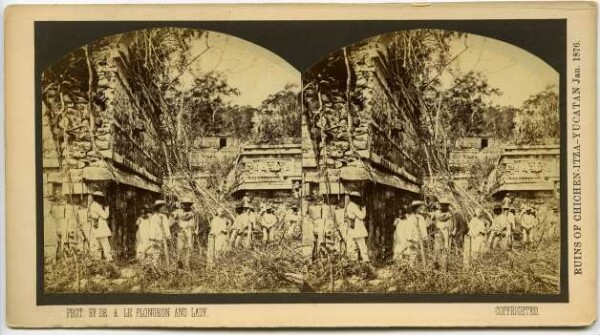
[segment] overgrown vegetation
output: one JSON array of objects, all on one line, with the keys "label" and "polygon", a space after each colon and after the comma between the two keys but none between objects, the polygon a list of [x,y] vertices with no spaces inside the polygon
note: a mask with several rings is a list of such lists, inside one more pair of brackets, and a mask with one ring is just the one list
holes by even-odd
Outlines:
[{"label": "overgrown vegetation", "polygon": [[[303,289],[303,274],[299,272],[306,266],[303,258],[299,253],[298,243],[287,239],[267,245],[257,242],[252,249],[238,248],[227,251],[218,258],[214,266],[207,266],[205,254],[196,251],[191,257],[189,269],[177,269],[174,260],[170,269],[163,266],[156,268],[145,266],[135,262],[108,264],[91,260],[88,255],[80,255],[76,258],[63,258],[55,264],[46,266],[44,277],[46,293],[74,292],[87,293],[126,292],[131,293],[253,293],[260,292],[298,292]],[[175,260],[174,254],[170,256]]]},{"label": "overgrown vegetation", "polygon": [[558,267],[560,251],[558,237],[544,238],[537,248],[525,249],[520,246],[511,251],[489,251],[473,261],[469,267],[463,267],[462,253],[451,253],[448,258],[448,267],[446,271],[432,259],[428,259],[428,266],[424,267],[418,263],[413,266],[403,263],[389,263],[375,267],[342,259],[334,259],[332,263],[324,259],[311,267],[307,279],[320,292],[375,292],[404,294],[417,293],[460,294],[557,294],[559,290],[559,278]]}]

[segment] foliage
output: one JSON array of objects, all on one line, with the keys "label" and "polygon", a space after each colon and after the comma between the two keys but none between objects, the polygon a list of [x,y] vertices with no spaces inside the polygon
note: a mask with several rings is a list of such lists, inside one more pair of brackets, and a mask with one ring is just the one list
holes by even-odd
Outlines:
[{"label": "foliage", "polygon": [[470,71],[465,74],[455,77],[450,88],[441,92],[442,103],[446,109],[453,112],[445,115],[447,126],[444,130],[456,138],[467,136],[487,135],[488,131],[486,121],[486,112],[490,107],[488,101],[489,98],[500,94],[498,89],[490,87],[483,73]]},{"label": "foliage", "polygon": [[[45,266],[45,290],[49,293],[69,292],[94,293],[118,292],[139,293],[208,293],[297,292],[301,289],[302,284],[289,279],[290,275],[302,278],[302,269],[305,265],[297,249],[297,241],[287,239],[266,246],[258,241],[252,249],[238,248],[229,250],[218,258],[215,266],[207,267],[205,253],[196,251],[192,253],[189,269],[176,269],[174,264],[169,268],[154,268],[144,266],[138,263],[118,264],[119,271],[113,266],[88,260],[79,257],[77,265],[71,260],[61,261],[53,266]],[[80,277],[73,271],[76,267],[80,269]]]},{"label": "foliage", "polygon": [[559,111],[558,93],[556,86],[552,86],[534,95],[524,102],[522,106],[515,115],[515,134],[519,144],[541,144],[559,140],[560,134]]},{"label": "foliage", "polygon": [[335,260],[331,266],[324,260],[312,265],[309,269],[307,278],[318,292],[378,292],[392,294],[506,294],[557,294],[559,290],[559,238],[545,238],[540,246],[529,250],[519,249],[512,251],[489,251],[473,261],[470,267],[464,267],[461,252],[453,252],[448,257],[448,268],[444,270],[430,259],[429,266],[423,267],[419,264],[413,266],[400,262],[386,264],[376,267],[346,260]]},{"label": "foliage", "polygon": [[483,200],[487,195],[488,191],[486,187],[489,174],[491,173],[496,166],[498,159],[498,155],[492,155],[488,156],[484,156],[476,160],[471,167],[469,171],[469,177],[468,184],[469,186],[467,190],[476,195],[478,200]]},{"label": "foliage", "polygon": [[289,85],[282,90],[266,98],[262,103],[257,112],[254,140],[255,144],[282,144],[286,138],[293,138],[298,144],[301,139],[301,114],[298,96],[296,89],[293,85]]},{"label": "foliage", "polygon": [[485,111],[485,129],[487,130],[487,134],[506,143],[514,140],[515,116],[519,109],[508,106],[489,106]]}]

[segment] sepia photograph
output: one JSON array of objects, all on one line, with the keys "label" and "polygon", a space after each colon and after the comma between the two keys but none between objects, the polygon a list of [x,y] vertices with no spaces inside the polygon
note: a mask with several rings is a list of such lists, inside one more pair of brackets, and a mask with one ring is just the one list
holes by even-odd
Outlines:
[{"label": "sepia photograph", "polygon": [[521,327],[585,327],[596,321],[597,262],[596,177],[596,5],[589,3],[490,3],[376,4],[268,4],[56,5],[8,6],[5,13],[6,181],[6,320],[11,328],[50,328],[357,329]]},{"label": "sepia photograph", "polygon": [[303,165],[302,232],[303,256],[311,261],[306,279],[317,292],[375,292],[395,294],[558,294],[560,290],[559,166],[560,162],[559,75],[552,67],[536,56],[518,47],[492,38],[449,30],[416,29],[395,32],[372,37],[335,51],[310,68],[303,76],[302,98],[303,114]]},{"label": "sepia photograph", "polygon": [[301,150],[300,73],[277,56],[257,45],[229,35],[210,31],[169,27],[134,31],[104,38],[74,50],[43,71],[42,82],[42,114],[44,241],[44,292],[49,293],[207,293],[230,292],[296,292],[302,259],[299,255],[301,232],[300,220]]}]

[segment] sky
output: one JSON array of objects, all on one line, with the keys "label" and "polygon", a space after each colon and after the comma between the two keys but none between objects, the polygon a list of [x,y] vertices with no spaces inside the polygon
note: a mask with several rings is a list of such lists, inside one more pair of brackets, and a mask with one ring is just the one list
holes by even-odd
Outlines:
[{"label": "sky", "polygon": [[[200,54],[206,49],[206,37],[211,48],[194,62],[192,67],[199,72],[217,71],[223,73],[231,86],[238,88],[241,94],[230,101],[235,104],[257,107],[269,95],[281,90],[288,84],[300,85],[300,72],[274,53],[253,43],[233,36],[215,32],[210,32],[192,44],[192,55]],[[504,106],[520,107],[526,99],[552,85],[559,86],[559,77],[556,71],[536,56],[520,48],[498,40],[478,35],[466,34],[466,38],[457,39],[451,42],[451,55],[460,55],[449,67],[464,73],[472,70],[483,72],[486,76],[490,85],[500,89],[502,96],[490,98],[492,103]],[[447,72],[441,79],[444,86],[449,86],[453,78]],[[179,78],[183,83],[190,82],[194,78],[190,72]],[[465,50],[465,40],[468,48]]]},{"label": "sky", "polygon": [[[300,86],[300,72],[290,65],[283,59],[268,50],[248,41],[232,36],[211,31],[193,43],[191,53],[196,56],[206,49],[206,36],[208,36],[208,44],[210,48],[197,59],[192,66],[200,72],[218,71],[224,74],[227,79],[229,85],[239,89],[240,95],[231,99],[231,103],[242,105],[249,105],[257,108],[266,97],[283,89],[288,84],[295,84],[298,90]],[[188,73],[179,79],[184,83],[193,79],[193,75]]]},{"label": "sky", "polygon": [[[465,73],[471,70],[483,72],[487,76],[489,84],[493,87],[499,88],[503,95],[493,98],[491,102],[505,106],[520,107],[524,101],[533,95],[543,90],[550,85],[559,86],[559,75],[552,67],[536,56],[516,46],[494,39],[478,35],[468,34],[466,38],[467,49],[450,66]],[[465,49],[465,39],[457,39],[452,42],[450,51],[455,56]],[[447,74],[442,80],[446,85],[452,80]]]}]

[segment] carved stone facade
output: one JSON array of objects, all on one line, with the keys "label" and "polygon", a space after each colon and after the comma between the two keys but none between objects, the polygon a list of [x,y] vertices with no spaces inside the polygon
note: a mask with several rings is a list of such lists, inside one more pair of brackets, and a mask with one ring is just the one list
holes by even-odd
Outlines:
[{"label": "carved stone facade", "polygon": [[296,199],[299,197],[302,177],[302,150],[300,144],[280,144],[278,145],[246,145],[242,147],[235,170],[235,176],[236,186],[232,193],[234,197],[239,198],[247,195],[252,198],[277,199]]},{"label": "carved stone facade", "polygon": [[560,190],[560,147],[557,145],[529,145],[527,146],[511,146],[505,147],[499,159],[496,167],[490,174],[488,178],[489,192],[494,199],[500,200],[509,192],[518,198],[523,199],[528,199],[534,202],[551,199],[558,201]]},{"label": "carved stone facade", "polygon": [[397,107],[396,99],[403,99],[391,91],[376,56],[377,46],[372,44],[364,44],[334,54],[310,70],[304,81],[303,98],[307,129],[313,147],[316,164],[316,172],[306,175],[308,183],[319,183],[319,193],[337,196],[327,197],[327,201],[342,202],[342,195],[354,190],[361,191],[367,210],[366,224],[369,234],[367,243],[372,254],[377,258],[385,258],[391,255],[393,227],[392,223],[400,207],[421,196],[421,168],[416,160],[418,145],[410,124]]},{"label": "carved stone facade", "polygon": [[81,50],[75,51],[45,71],[61,72],[72,62],[76,62],[75,80],[79,81],[81,89],[62,90],[56,85],[45,86],[42,110],[42,138],[44,210],[54,220],[46,220],[47,240],[52,240],[55,230],[48,226],[54,225],[56,230],[69,231],[83,248],[89,231],[86,213],[88,194],[94,191],[102,191],[111,210],[109,225],[113,234],[111,243],[119,256],[128,257],[132,255],[135,236],[135,222],[143,205],[152,203],[161,193],[162,173],[159,150],[155,133],[136,111],[134,99],[119,75],[118,48],[109,43],[104,45],[100,42],[91,48],[88,55]]}]

